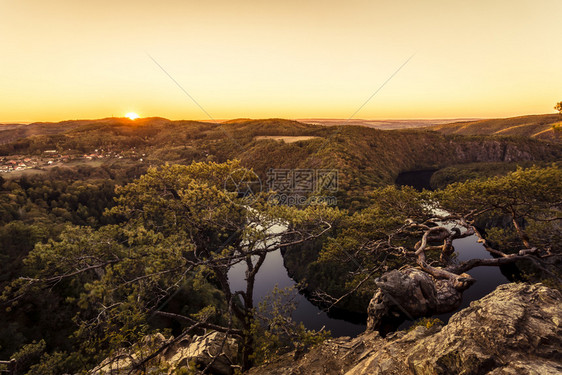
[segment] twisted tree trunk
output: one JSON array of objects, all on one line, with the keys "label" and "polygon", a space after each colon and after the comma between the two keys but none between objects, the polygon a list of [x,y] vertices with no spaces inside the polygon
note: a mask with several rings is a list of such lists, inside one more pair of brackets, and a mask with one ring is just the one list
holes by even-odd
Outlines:
[{"label": "twisted tree trunk", "polygon": [[[506,254],[490,246],[474,226],[461,217],[457,219],[461,226],[465,228],[464,232],[457,228],[449,229],[441,225],[431,227],[426,224],[419,224],[409,221],[409,227],[423,228],[423,237],[415,244],[413,254],[416,258],[417,267],[411,267],[399,270],[393,270],[384,274],[379,278],[375,280],[379,288],[373,297],[368,308],[367,330],[379,329],[384,319],[401,316],[411,319],[453,311],[459,306],[462,300],[462,293],[477,281],[466,273],[473,268],[481,266],[500,266],[522,260],[529,260],[552,276],[556,276],[541,265],[539,250],[530,247],[529,241],[525,241],[524,233],[519,227],[519,233],[522,237],[523,242],[528,248],[522,249],[516,254]],[[483,259],[473,259],[457,264],[452,264],[450,256],[454,253],[453,240],[466,237],[476,235],[486,250],[492,254],[495,258]],[[440,250],[440,261],[443,267],[435,267],[427,261],[426,250]],[[442,245],[429,245],[440,241]]]}]

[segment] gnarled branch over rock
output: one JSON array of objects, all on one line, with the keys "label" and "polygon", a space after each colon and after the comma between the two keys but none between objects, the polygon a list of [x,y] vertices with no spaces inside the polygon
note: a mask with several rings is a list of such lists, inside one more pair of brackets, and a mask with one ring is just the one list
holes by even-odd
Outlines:
[{"label": "gnarled branch over rock", "polygon": [[392,270],[375,280],[379,288],[369,304],[368,313],[367,330],[373,330],[378,329],[381,322],[385,317],[402,314],[411,319],[434,314],[452,311],[459,307],[462,300],[462,291],[455,288],[449,279],[437,279],[426,272],[413,268],[402,270]]},{"label": "gnarled branch over rock", "polygon": [[[367,328],[371,330],[380,329],[383,319],[404,316],[412,320],[416,318],[454,311],[461,303],[463,291],[477,281],[465,272],[475,267],[482,266],[499,266],[525,260],[530,261],[538,267],[556,278],[557,276],[541,265],[542,252],[535,248],[520,250],[518,254],[506,254],[492,247],[476,228],[473,224],[469,224],[466,218],[452,215],[447,217],[439,217],[420,224],[416,223],[412,220],[408,220],[405,228],[416,229],[422,229],[422,238],[414,245],[414,251],[408,254],[416,257],[416,262],[419,268],[410,268],[389,271],[376,280],[378,288],[369,304]],[[467,237],[475,234],[484,247],[495,258],[481,259],[473,259],[457,264],[451,262],[450,256],[454,251],[453,240]],[[427,250],[439,250],[441,267],[435,267],[427,261],[426,254]],[[439,225],[438,221],[445,222],[453,222],[465,228],[464,233],[457,227],[450,229],[443,225]]]}]

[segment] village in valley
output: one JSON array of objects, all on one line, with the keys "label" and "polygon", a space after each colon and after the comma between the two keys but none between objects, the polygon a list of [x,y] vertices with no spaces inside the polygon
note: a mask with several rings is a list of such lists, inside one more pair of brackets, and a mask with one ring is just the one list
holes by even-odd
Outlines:
[{"label": "village in valley", "polygon": [[103,159],[131,159],[143,162],[146,154],[138,154],[133,148],[126,151],[109,151],[102,149],[96,149],[90,153],[80,154],[69,150],[68,153],[60,152],[57,150],[46,150],[40,155],[16,155],[0,156],[0,173],[7,173],[16,172],[34,169],[39,170],[50,167],[59,166],[73,162],[85,162]]}]

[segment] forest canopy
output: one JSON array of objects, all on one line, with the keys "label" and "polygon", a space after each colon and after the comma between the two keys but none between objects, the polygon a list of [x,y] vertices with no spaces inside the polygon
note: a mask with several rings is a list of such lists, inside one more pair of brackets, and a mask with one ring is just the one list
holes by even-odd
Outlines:
[{"label": "forest canopy", "polygon": [[[10,323],[3,331],[3,337],[11,334],[14,340],[0,344],[20,356],[32,375],[91,369],[116,352],[158,332],[178,338],[211,329],[241,343],[239,362],[242,369],[269,359],[273,353],[297,348],[302,342],[317,343],[326,337],[327,332],[313,332],[292,321],[285,308],[278,307],[275,314],[265,313],[253,298],[254,280],[268,253],[283,249],[288,267],[296,270],[295,279],[306,279],[307,287],[322,305],[362,311],[379,286],[376,279],[396,269],[419,269],[437,279],[449,280],[455,288],[467,288],[473,282],[465,275],[474,266],[517,262],[534,280],[544,279],[556,286],[560,281],[559,267],[561,222],[562,173],[559,166],[520,168],[503,176],[454,183],[433,192],[391,186],[373,189],[366,197],[367,207],[353,212],[324,205],[298,207],[270,204],[267,191],[257,195],[250,205],[239,193],[225,190],[224,182],[232,175],[246,170],[237,160],[224,163],[205,162],[149,168],[145,174],[122,187],[91,181],[62,186],[50,180],[28,180],[4,182],[3,187],[9,198],[1,210],[5,218],[0,234],[10,244],[9,238],[25,238],[23,255],[5,254],[13,269],[3,281],[3,314]],[[496,259],[451,264],[453,240],[476,232]],[[242,262],[247,267],[245,286],[239,290],[232,290],[228,278],[229,269]],[[8,202],[14,202],[36,212],[33,220]],[[42,306],[41,316],[48,314],[58,318],[34,320],[34,306]],[[133,369],[143,369],[153,352],[133,363]],[[53,222],[43,227],[39,219]]]}]

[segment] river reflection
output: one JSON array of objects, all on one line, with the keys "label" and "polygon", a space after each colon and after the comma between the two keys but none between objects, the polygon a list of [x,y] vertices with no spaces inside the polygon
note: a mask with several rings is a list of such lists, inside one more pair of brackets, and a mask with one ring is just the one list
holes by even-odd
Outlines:
[{"label": "river reflection", "polygon": [[[485,296],[494,290],[497,286],[511,282],[503,273],[509,274],[513,272],[512,267],[482,266],[473,268],[467,272],[471,276],[476,279],[476,283],[469,288],[463,293],[461,305],[455,310],[451,312],[442,314],[434,315],[433,318],[438,318],[446,323],[452,315],[460,310],[469,306],[472,301],[477,300]],[[481,259],[487,259],[493,257],[478,240],[477,235],[472,235],[467,237],[454,240],[453,245],[455,249],[455,262],[461,262],[476,258]],[[403,329],[412,325],[413,321],[405,321],[398,328]]]},{"label": "river reflection", "polygon": [[[323,327],[331,332],[334,337],[345,336],[355,336],[363,332],[366,327],[365,323],[354,314],[340,311],[336,314],[328,314],[320,309],[308,300],[304,295],[297,293],[295,299],[298,304],[292,318],[297,322],[302,322],[309,329],[319,330]],[[477,282],[463,293],[462,303],[458,309],[450,313],[434,315],[446,323],[454,313],[469,306],[470,302],[480,299],[491,292],[498,286],[510,282],[503,272],[508,275],[513,273],[514,266],[501,267],[491,266],[483,266],[474,268],[468,272]],[[296,282],[290,278],[284,265],[282,253],[278,250],[267,254],[266,258],[256,277],[254,289],[254,304],[256,305],[276,287],[280,288],[292,287]],[[484,259],[493,257],[479,242],[476,234],[468,237],[454,240],[453,245],[455,249],[456,262],[460,262],[476,258]],[[234,266],[228,273],[231,291],[245,290],[245,278],[246,264],[242,262]],[[405,321],[398,325],[398,329],[403,329],[412,325],[413,321]],[[273,231],[280,234],[283,230],[283,226],[276,226]],[[447,224],[448,228],[455,224]]]},{"label": "river reflection", "polygon": [[[324,327],[332,332],[333,337],[346,336],[355,336],[363,332],[366,327],[364,323],[356,323],[357,317],[352,314],[339,313],[338,319],[329,315],[310,302],[304,295],[297,293],[296,298],[298,304],[292,318],[297,322],[303,322],[306,328],[318,330]],[[282,253],[278,250],[268,254],[265,261],[256,277],[254,292],[254,300],[256,305],[277,286],[279,288],[292,287],[296,282],[290,278],[284,265]],[[433,316],[445,322],[457,311],[469,306],[470,302],[481,298],[493,291],[497,286],[509,282],[500,267],[477,267],[467,272],[478,281],[464,292],[461,305],[458,309],[449,313]],[[453,241],[457,261],[463,261],[475,258],[491,258],[491,254],[478,242],[478,236],[473,235],[468,237],[459,239]],[[243,262],[232,267],[228,275],[232,291],[245,289],[245,276],[246,266]],[[405,320],[397,329],[403,329],[408,327],[414,322]]]},{"label": "river reflection", "polygon": [[[297,293],[296,297],[297,307],[293,314],[293,319],[297,322],[301,322],[309,329],[319,330],[323,327],[331,332],[334,337],[345,336],[355,336],[363,332],[366,328],[365,324],[359,324],[336,318],[330,316],[310,302],[304,295]],[[257,275],[254,290],[254,300],[256,305],[269,293],[273,290],[276,284],[278,288],[292,287],[296,283],[290,278],[284,265],[282,256],[280,250],[268,253],[262,266]],[[243,263],[238,263],[229,272],[229,280],[232,291],[241,290],[245,289],[245,279],[246,265]]]}]

